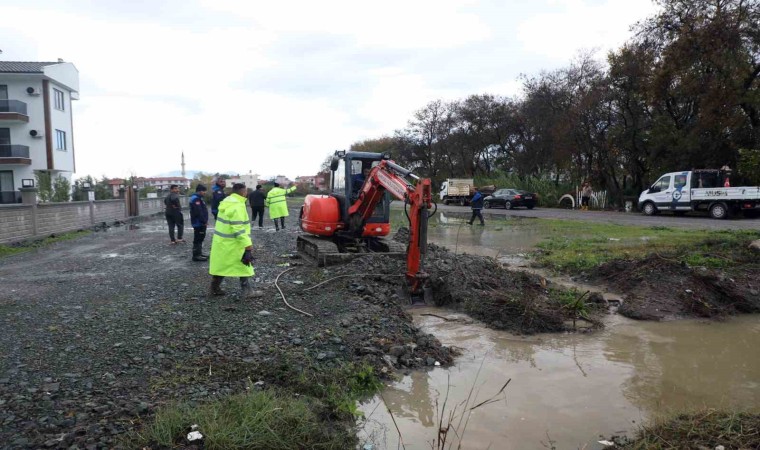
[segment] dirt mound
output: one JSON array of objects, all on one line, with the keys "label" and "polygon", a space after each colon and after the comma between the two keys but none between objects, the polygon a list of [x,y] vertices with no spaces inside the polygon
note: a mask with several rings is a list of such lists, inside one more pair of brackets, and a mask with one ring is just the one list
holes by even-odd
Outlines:
[{"label": "dirt mound", "polygon": [[[573,320],[573,313],[551,295],[545,280],[536,275],[506,270],[494,259],[480,256],[455,254],[445,248],[433,244],[429,244],[424,266],[425,270],[429,275],[435,305],[462,311],[494,328],[516,333],[531,334],[535,333],[568,331],[574,328],[569,322]],[[391,268],[385,268],[388,272],[403,273],[405,268],[404,261],[390,260],[384,264],[395,265]],[[406,242],[408,238],[408,229],[402,227],[393,238],[400,242]],[[588,318],[594,328],[601,326],[600,321]]]},{"label": "dirt mound", "polygon": [[735,314],[760,312],[760,281],[756,276],[760,271],[760,265],[755,264],[724,270],[713,270],[702,267],[694,268],[676,261],[655,255],[642,260],[618,260],[601,265],[590,281],[614,285],[624,296],[624,303],[617,312],[630,318],[644,320],[661,320],[694,317],[716,317]]}]

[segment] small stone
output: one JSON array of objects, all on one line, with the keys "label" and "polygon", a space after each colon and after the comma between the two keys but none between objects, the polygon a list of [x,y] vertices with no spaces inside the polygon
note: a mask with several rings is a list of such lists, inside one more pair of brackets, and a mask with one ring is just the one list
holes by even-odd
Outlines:
[{"label": "small stone", "polygon": [[263,316],[268,316],[272,314],[271,312],[264,310],[262,310],[258,312],[258,315]]},{"label": "small stone", "polygon": [[324,360],[327,356],[327,354],[323,352],[319,352],[316,358],[318,360]]},{"label": "small stone", "polygon": [[435,359],[431,357],[427,357],[426,360],[426,365],[429,366],[434,366],[436,361],[435,360]]},{"label": "small stone", "polygon": [[398,357],[402,356],[405,352],[405,348],[402,346],[397,346],[399,345],[395,346],[392,346],[389,351],[389,354],[393,356]]}]

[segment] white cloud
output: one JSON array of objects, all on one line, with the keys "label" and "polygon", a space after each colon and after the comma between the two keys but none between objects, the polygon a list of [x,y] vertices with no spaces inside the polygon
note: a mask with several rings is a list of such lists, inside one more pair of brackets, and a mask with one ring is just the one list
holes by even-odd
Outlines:
[{"label": "white cloud", "polygon": [[78,175],[149,175],[179,169],[179,154],[184,150],[189,169],[209,171],[252,170],[263,175],[283,174],[291,176],[313,173],[331,150],[347,148],[353,142],[388,134],[405,125],[413,112],[436,99],[451,100],[485,92],[509,96],[520,92],[518,74],[567,63],[580,48],[618,45],[628,34],[628,25],[652,11],[649,0],[613,1],[592,5],[590,0],[550,0],[542,4],[515,1],[481,0],[355,2],[349,0],[258,2],[235,0],[202,0],[144,5],[101,0],[93,10],[90,2],[37,1],[1,7],[3,60],[53,60],[59,57],[75,63],[81,74],[81,100],[73,106]]},{"label": "white cloud", "polygon": [[470,42],[486,39],[490,36],[490,30],[480,17],[466,9],[477,3],[472,1],[435,1],[431,0],[417,1],[389,0],[381,2],[364,2],[351,0],[255,2],[243,0],[203,0],[204,6],[254,20],[260,27],[282,33],[293,32],[329,33],[347,36],[362,47],[405,48],[421,49],[426,48],[457,47]]},{"label": "white cloud", "polygon": [[518,37],[524,51],[544,56],[565,63],[580,49],[599,49],[604,52],[619,47],[630,35],[629,27],[636,22],[653,14],[658,7],[650,0],[609,0],[597,4],[589,0],[548,0],[545,6],[552,11],[536,14],[522,21],[518,28]]}]

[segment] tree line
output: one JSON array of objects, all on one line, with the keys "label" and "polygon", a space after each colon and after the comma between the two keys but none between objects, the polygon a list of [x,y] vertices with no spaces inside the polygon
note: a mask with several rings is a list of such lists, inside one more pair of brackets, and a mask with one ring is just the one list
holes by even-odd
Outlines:
[{"label": "tree line", "polygon": [[352,151],[390,151],[395,161],[437,181],[450,177],[475,177],[485,181],[509,174],[524,178],[536,178],[567,186],[590,180],[595,187],[608,190],[613,199],[621,200],[624,195],[636,195],[663,172],[696,168],[719,168],[727,164],[745,176],[744,182],[760,183],[760,81],[760,4],[759,0],[656,0],[661,12],[633,26],[632,36],[622,47],[609,53],[603,63],[591,53],[581,54],[566,67],[529,76],[522,75],[523,95],[513,98],[491,94],[481,94],[454,101],[434,100],[415,112],[405,128],[390,135],[353,144]]}]

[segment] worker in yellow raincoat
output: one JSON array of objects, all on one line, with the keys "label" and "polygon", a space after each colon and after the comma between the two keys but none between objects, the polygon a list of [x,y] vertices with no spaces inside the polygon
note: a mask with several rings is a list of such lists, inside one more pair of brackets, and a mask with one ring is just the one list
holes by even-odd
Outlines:
[{"label": "worker in yellow raincoat", "polygon": [[265,202],[265,206],[269,209],[269,216],[274,222],[276,230],[279,231],[280,228],[285,229],[285,218],[289,215],[287,206],[286,195],[296,190],[296,185],[286,189],[280,187],[279,183],[274,183],[274,187],[268,192]]},{"label": "worker in yellow raincoat", "polygon": [[243,297],[249,298],[258,297],[261,293],[252,289],[251,282],[251,277],[254,273],[250,222],[246,206],[247,187],[241,183],[235,183],[232,188],[232,194],[223,199],[219,205],[218,215],[216,220],[210,256],[209,272],[212,276],[210,295],[226,295],[220,287],[225,277],[239,277]]}]

